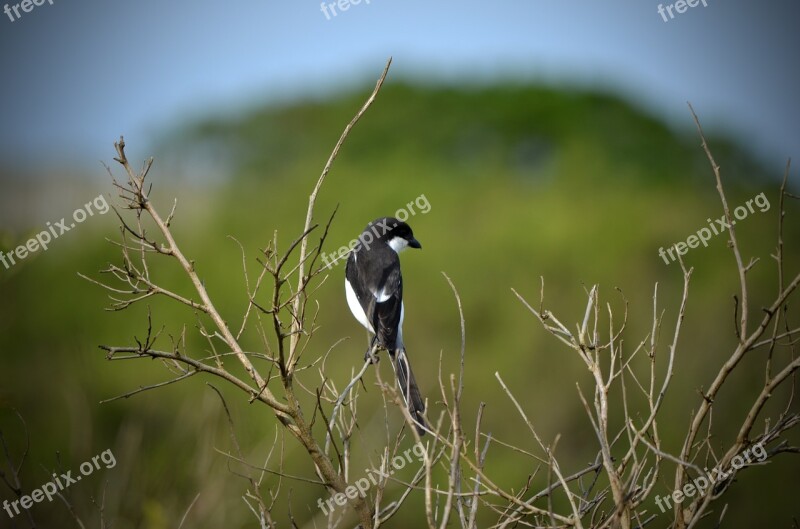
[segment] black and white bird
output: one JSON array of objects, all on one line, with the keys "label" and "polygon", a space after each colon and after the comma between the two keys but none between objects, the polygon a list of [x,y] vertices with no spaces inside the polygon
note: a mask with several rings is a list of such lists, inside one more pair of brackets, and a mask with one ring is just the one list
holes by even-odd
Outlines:
[{"label": "black and white bird", "polygon": [[403,341],[402,327],[404,316],[403,285],[399,258],[398,254],[407,247],[421,248],[408,224],[392,217],[383,217],[369,223],[360,236],[347,261],[345,282],[347,302],[354,316],[373,336],[370,347],[365,356],[365,360],[377,361],[374,353],[381,349],[388,351],[394,363],[394,370],[406,404],[420,434],[424,434],[426,425],[423,415],[425,407],[407,357]]}]

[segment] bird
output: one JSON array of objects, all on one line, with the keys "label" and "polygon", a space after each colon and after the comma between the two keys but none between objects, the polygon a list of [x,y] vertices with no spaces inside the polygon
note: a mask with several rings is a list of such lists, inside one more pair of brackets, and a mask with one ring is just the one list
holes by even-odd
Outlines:
[{"label": "bird", "polygon": [[424,435],[427,426],[424,417],[425,405],[409,363],[404,344],[402,326],[404,318],[403,287],[399,253],[408,247],[418,249],[422,247],[408,224],[394,217],[381,217],[369,223],[358,238],[346,261],[345,282],[346,297],[349,308],[356,320],[364,326],[373,336],[369,348],[365,354],[365,361],[377,362],[376,351],[386,350],[392,359],[397,380],[406,405],[420,435]]}]

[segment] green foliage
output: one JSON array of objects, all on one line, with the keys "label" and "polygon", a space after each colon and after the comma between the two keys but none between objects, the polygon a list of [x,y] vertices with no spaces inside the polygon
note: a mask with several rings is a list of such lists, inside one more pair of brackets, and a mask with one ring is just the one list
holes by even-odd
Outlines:
[{"label": "green foliage", "polygon": [[[452,277],[463,299],[467,324],[466,415],[472,417],[480,402],[489,403],[484,423],[497,439],[520,439],[521,425],[493,377],[496,370],[523,401],[529,415],[546,438],[562,433],[560,449],[578,469],[594,457],[594,441],[573,383],[590,383],[582,364],[543,332],[510,291],[513,286],[537,306],[541,276],[545,279],[545,307],[578,321],[585,305],[585,289],[596,283],[618,312],[625,306],[615,287],[630,301],[629,344],[639,341],[650,330],[653,286],[658,281],[660,306],[666,308],[665,330],[673,325],[681,281],[678,263],[664,264],[657,250],[683,240],[722,214],[711,171],[695,135],[684,136],[613,95],[527,86],[488,87],[468,90],[389,84],[348,139],[320,195],[316,222],[324,224],[338,205],[326,251],[348,244],[371,219],[393,213],[424,194],[432,208],[408,219],[424,249],[404,254],[407,347],[421,386],[435,402],[440,356],[445,374],[456,370],[460,339],[456,306],[441,271]],[[254,527],[254,522],[239,497],[245,483],[228,471],[223,457],[212,449],[232,451],[219,401],[199,378],[102,406],[97,401],[167,378],[161,364],[104,361],[98,343],[121,345],[146,332],[146,308],[103,314],[104,292],[76,277],[76,271],[89,274],[120,257],[101,238],[115,236],[115,217],[107,215],[9,272],[0,268],[0,350],[2,354],[0,405],[18,409],[26,418],[33,442],[32,460],[49,467],[57,450],[79,462],[111,446],[120,464],[103,479],[130,479],[130,487],[117,493],[115,527],[176,527],[197,492],[202,493],[185,527]],[[255,261],[276,230],[284,248],[300,233],[308,195],[342,129],[362,102],[363,94],[349,94],[326,101],[257,108],[240,117],[191,122],[164,141],[152,173],[153,199],[164,213],[179,196],[174,229],[180,245],[196,265],[224,317],[238,323],[247,304],[240,248],[228,235],[242,242],[251,278],[260,265]],[[684,257],[695,272],[674,383],[667,400],[664,440],[674,449],[682,439],[690,411],[734,342],[730,301],[737,288],[734,263],[723,235]],[[767,213],[756,212],[737,225],[746,255],[762,259],[751,275],[756,299],[775,293],[772,273],[779,173],[766,172],[725,139],[710,144],[722,166],[734,208],[763,190],[773,206]],[[347,311],[342,288],[344,267],[339,264],[318,291],[320,331],[306,355],[315,359],[342,337],[352,337],[331,354],[338,367],[330,373],[342,382],[361,361],[366,338]],[[745,474],[731,493],[730,527],[788,526],[793,492],[780,484],[798,473],[796,460],[759,477]],[[226,392],[243,446],[253,462],[260,465],[275,436],[275,419],[234,392]],[[752,369],[737,377],[733,405],[714,414],[715,425],[740,424],[743,403],[764,375]],[[194,314],[162,299],[151,302],[155,324],[176,336],[184,323],[195,336]],[[170,170],[179,166],[189,175],[207,161],[225,172],[216,180],[177,188]],[[315,502],[325,491],[300,486],[292,496],[293,512],[301,521],[317,514]],[[512,453],[491,452],[492,465],[520,485],[534,469],[516,466]],[[165,263],[155,276],[188,296],[192,290],[174,263]],[[312,476],[308,463],[290,442],[285,446],[293,473]],[[37,463],[27,467],[27,484],[34,487],[47,479]],[[34,507],[36,518],[64,517],[54,505]],[[355,449],[368,452],[370,427],[366,420]],[[800,254],[789,244],[786,270],[797,270]],[[419,500],[392,527],[418,519]],[[6,433],[18,427],[10,413],[1,415],[0,426]],[[789,221],[786,241],[798,241],[797,221]],[[200,354],[208,345],[196,336],[189,342]],[[367,391],[377,402],[379,393],[367,380]],[[245,346],[259,350],[255,336]]]}]

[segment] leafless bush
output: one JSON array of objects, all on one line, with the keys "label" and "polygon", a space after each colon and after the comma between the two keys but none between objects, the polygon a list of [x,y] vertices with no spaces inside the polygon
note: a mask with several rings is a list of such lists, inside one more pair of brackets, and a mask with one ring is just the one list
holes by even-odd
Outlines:
[{"label": "leafless bush", "polygon": [[[674,490],[682,490],[709,467],[729,468],[736,455],[757,443],[769,447],[768,456],[798,450],[783,441],[783,434],[800,421],[789,405],[778,417],[762,417],[764,406],[779,385],[792,384],[800,363],[795,350],[800,329],[789,324],[788,303],[800,283],[800,273],[787,282],[784,269],[783,219],[787,177],[781,188],[776,254],[777,278],[775,300],[763,311],[753,307],[748,294],[747,275],[757,261],[745,263],[733,225],[728,233],[741,284],[736,306],[736,345],[701,398],[679,450],[665,448],[659,433],[659,414],[672,382],[692,272],[682,264],[683,288],[676,322],[665,347],[660,344],[664,312],[659,307],[657,285],[652,296],[652,328],[631,351],[624,340],[629,308],[616,315],[610,304],[602,304],[598,286],[588,291],[586,307],[573,328],[544,307],[544,283],[537,308],[515,293],[546,330],[585,365],[589,376],[575,384],[588,418],[587,429],[597,439],[597,459],[578,471],[567,472],[557,456],[559,435],[544,436],[498,372],[495,378],[515,409],[525,434],[510,444],[495,439],[482,428],[483,405],[467,428],[462,408],[465,331],[461,314],[462,345],[459,373],[445,374],[440,367],[438,405],[429,411],[430,435],[421,439],[413,426],[385,437],[380,468],[386,470],[408,440],[424,448],[422,461],[412,480],[388,497],[388,477],[378,479],[367,495],[355,494],[350,468],[353,447],[350,440],[358,427],[359,382],[369,363],[348,382],[332,380],[325,365],[331,348],[313,343],[316,317],[315,290],[325,280],[324,267],[317,265],[332,217],[323,228],[314,223],[315,200],[347,135],[375,99],[388,72],[388,63],[371,96],[344,130],[313,189],[300,235],[283,249],[276,236],[264,251],[257,274],[249,276],[245,248],[241,248],[247,292],[240,324],[233,326],[216,308],[191,259],[183,253],[169,226],[176,210],[163,217],[151,200],[147,179],[152,159],[137,173],[126,158],[124,141],[116,143],[117,161],[125,171],[125,183],[114,182],[130,215],[119,212],[121,263],[104,270],[112,282],[89,279],[109,290],[116,311],[157,295],[187,306],[188,314],[197,314],[198,327],[213,354],[204,356],[187,348],[186,331],[170,339],[170,348],[156,348],[157,341],[168,341],[148,322],[146,337],[129,346],[103,346],[109,360],[148,358],[161,360],[174,377],[166,382],[125,393],[125,397],[206,373],[242,391],[246,400],[267,406],[281,427],[302,446],[316,469],[316,477],[287,477],[280,454],[271,453],[266,465],[252,464],[244,499],[263,527],[278,527],[272,510],[286,493],[280,484],[265,485],[264,474],[293,479],[301,486],[316,487],[322,496],[346,497],[363,528],[378,528],[398,512],[412,493],[424,496],[426,526],[478,528],[478,517],[495,520],[493,527],[530,527],[623,528],[642,527],[659,515],[679,529],[695,527],[729,486],[731,479],[720,481],[663,514],[641,515],[645,500],[651,503],[658,477],[675,467]],[[721,389],[746,355],[762,354],[765,370],[763,390],[754,397],[737,435],[719,451],[719,439],[712,443],[711,414]],[[491,444],[509,447],[524,464],[536,469],[524,483],[504,483],[484,470]],[[153,280],[150,271],[158,257],[176,261],[193,287],[190,298]],[[394,403],[412,424],[396,388],[382,381],[376,369],[377,382],[387,403]],[[244,331],[255,327],[262,341],[262,351],[249,352],[239,344]],[[714,172],[726,217],[732,221],[718,168],[697,125]],[[343,509],[308,523],[336,528],[347,520]],[[230,458],[246,463],[234,433]],[[313,410],[301,406],[300,394],[313,396]],[[447,277],[460,313],[461,301],[455,286]],[[235,376],[231,363],[240,364],[246,376]],[[151,222],[156,233],[146,231]]]}]

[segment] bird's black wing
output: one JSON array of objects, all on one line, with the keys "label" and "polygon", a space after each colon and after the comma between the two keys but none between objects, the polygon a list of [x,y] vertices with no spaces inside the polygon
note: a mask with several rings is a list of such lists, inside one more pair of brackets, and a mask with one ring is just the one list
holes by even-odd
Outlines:
[{"label": "bird's black wing", "polygon": [[[369,252],[357,247],[347,259],[346,278],[351,285],[365,314],[375,333],[378,346],[393,351],[397,346],[400,321],[402,309],[402,278],[398,255],[389,248],[382,249],[375,248]],[[356,262],[357,260],[360,273],[357,271]]]},{"label": "bird's black wing", "polygon": [[398,341],[402,308],[402,278],[399,265],[388,270],[381,288],[378,292],[379,296],[376,301],[371,321],[375,330],[378,344],[391,351],[402,346]]}]

